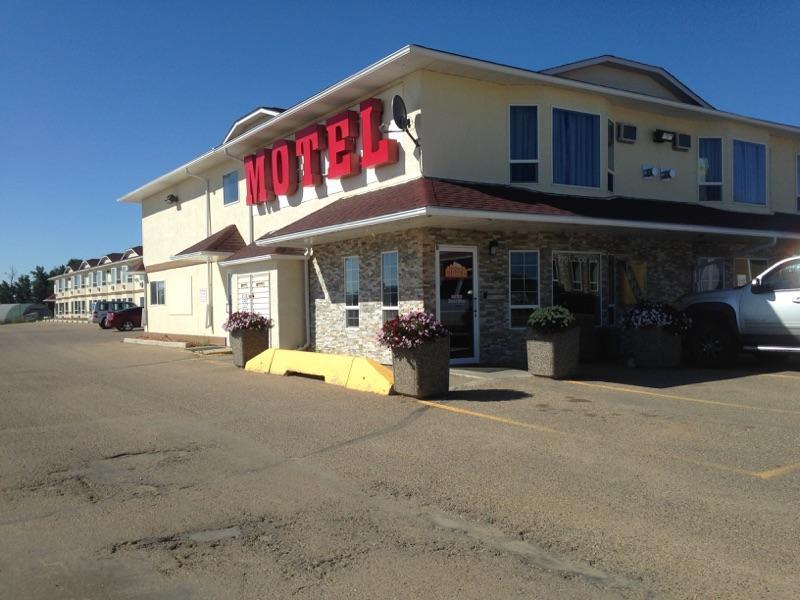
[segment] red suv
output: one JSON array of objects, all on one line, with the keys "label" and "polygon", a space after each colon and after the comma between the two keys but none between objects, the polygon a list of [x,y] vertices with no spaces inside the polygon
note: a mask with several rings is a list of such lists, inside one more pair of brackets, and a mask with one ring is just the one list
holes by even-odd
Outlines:
[{"label": "red suv", "polygon": [[108,328],[113,327],[121,331],[129,331],[136,327],[141,327],[142,311],[142,307],[135,307],[113,312],[108,312],[106,316],[106,325]]}]

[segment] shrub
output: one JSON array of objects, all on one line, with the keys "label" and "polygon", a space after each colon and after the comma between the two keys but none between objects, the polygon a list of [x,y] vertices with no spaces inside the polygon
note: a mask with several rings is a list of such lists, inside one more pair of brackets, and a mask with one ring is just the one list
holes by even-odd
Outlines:
[{"label": "shrub", "polygon": [[684,313],[665,303],[641,302],[634,307],[625,317],[624,324],[625,329],[642,329],[656,327],[660,327],[674,334],[683,335],[690,329],[693,320]]},{"label": "shrub", "polygon": [[556,306],[542,307],[535,309],[529,317],[528,322],[529,327],[538,332],[547,334],[556,333],[567,330],[576,325],[576,321],[570,310],[563,306],[557,305]]},{"label": "shrub", "polygon": [[230,332],[242,330],[257,330],[266,331],[273,327],[273,320],[252,312],[233,312],[222,326],[224,330]]},{"label": "shrub", "polygon": [[420,311],[414,311],[399,316],[384,323],[378,333],[377,340],[380,345],[395,349],[409,349],[418,347],[427,342],[449,335],[449,333],[442,323],[429,313]]}]

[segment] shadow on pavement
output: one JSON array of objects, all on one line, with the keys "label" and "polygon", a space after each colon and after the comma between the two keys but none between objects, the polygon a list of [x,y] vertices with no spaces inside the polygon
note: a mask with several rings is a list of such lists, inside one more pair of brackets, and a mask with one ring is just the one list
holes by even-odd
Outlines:
[{"label": "shadow on pavement", "polygon": [[532,398],[532,395],[523,391],[511,389],[469,389],[467,390],[452,390],[443,400],[451,401],[455,400],[477,402],[504,402]]},{"label": "shadow on pavement", "polygon": [[800,357],[795,356],[758,359],[751,355],[742,355],[732,367],[716,369],[705,369],[683,366],[677,368],[657,369],[633,368],[620,363],[604,363],[582,364],[578,375],[573,379],[580,380],[623,384],[661,389],[708,382],[732,380],[767,373],[800,372]]}]

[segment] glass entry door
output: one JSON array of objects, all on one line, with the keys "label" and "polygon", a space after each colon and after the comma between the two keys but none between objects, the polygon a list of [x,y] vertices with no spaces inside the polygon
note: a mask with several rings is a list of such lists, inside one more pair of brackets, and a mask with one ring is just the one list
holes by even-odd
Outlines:
[{"label": "glass entry door", "polygon": [[476,247],[442,246],[437,251],[437,309],[438,317],[450,332],[451,364],[479,362],[478,345],[478,311],[477,256]]}]

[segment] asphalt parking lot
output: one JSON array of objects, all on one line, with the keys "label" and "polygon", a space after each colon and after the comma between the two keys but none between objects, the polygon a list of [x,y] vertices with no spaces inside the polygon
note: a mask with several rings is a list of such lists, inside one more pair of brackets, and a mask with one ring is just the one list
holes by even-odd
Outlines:
[{"label": "asphalt parking lot", "polygon": [[0,327],[0,598],[482,598],[797,598],[800,594],[800,517],[796,506],[800,479],[800,366],[796,360],[767,368],[745,360],[736,369],[648,371],[591,365],[572,381],[535,380],[523,373],[455,369],[448,399],[432,402],[351,392],[305,378],[259,375],[234,369],[228,357],[199,357],[183,351],[121,344],[123,334],[82,325],[29,324]]}]

